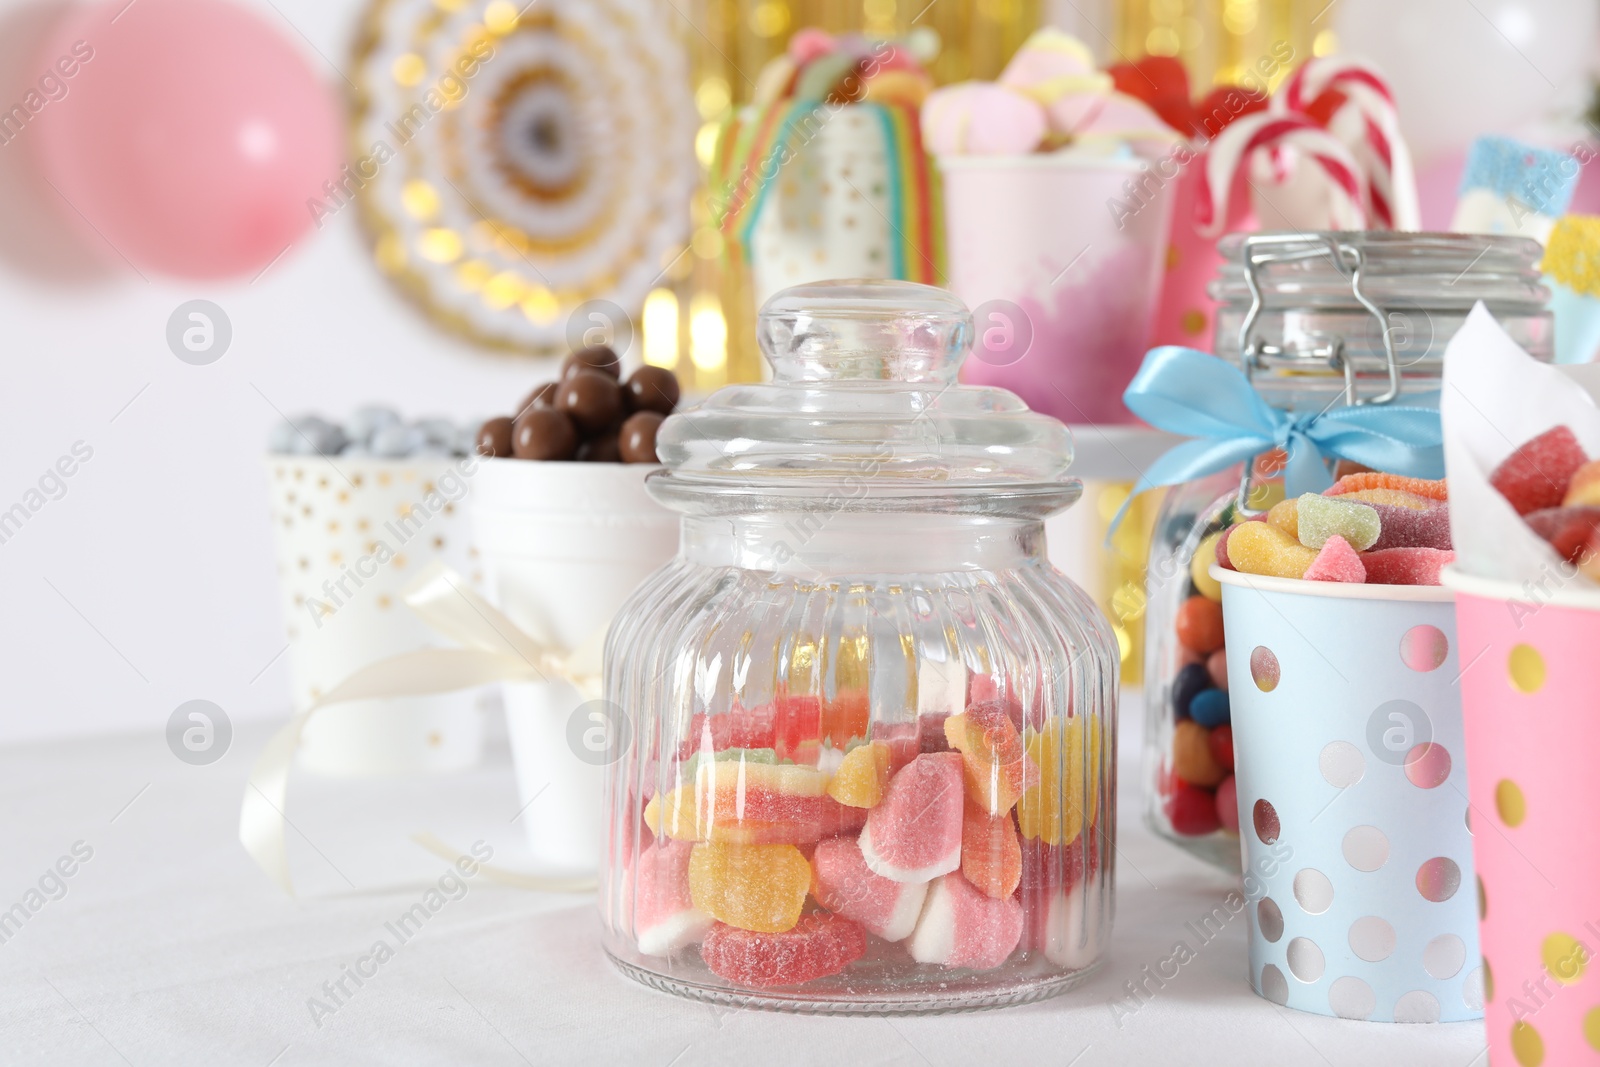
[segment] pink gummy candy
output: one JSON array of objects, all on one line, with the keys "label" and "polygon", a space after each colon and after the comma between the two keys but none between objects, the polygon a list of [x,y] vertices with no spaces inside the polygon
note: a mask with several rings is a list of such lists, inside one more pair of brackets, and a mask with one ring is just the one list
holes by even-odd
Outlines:
[{"label": "pink gummy candy", "polygon": [[712,917],[694,906],[689,888],[688,865],[693,842],[658,842],[642,850],[634,869],[634,918],[639,951],[645,955],[664,956],[699,940],[712,925]]},{"label": "pink gummy candy", "polygon": [[951,873],[940,878],[929,887],[927,899],[915,930],[906,944],[912,956],[917,962],[954,968],[991,969],[1003,963],[1020,941],[1024,920],[1022,904],[1013,896],[992,899],[976,889],[959,873]]},{"label": "pink gummy candy", "polygon": [[1568,484],[1577,470],[1589,460],[1572,430],[1565,426],[1557,426],[1524,443],[1502,462],[1490,476],[1491,485],[1501,493],[1520,515],[1560,505],[1565,497]]},{"label": "pink gummy candy", "polygon": [[1442,503],[1422,510],[1387,504],[1369,503],[1379,514],[1381,525],[1379,538],[1370,549],[1374,552],[1392,548],[1428,548],[1446,550],[1452,549],[1448,503]]},{"label": "pink gummy candy", "polygon": [[1427,548],[1393,548],[1365,553],[1362,557],[1368,584],[1410,585],[1440,585],[1440,570],[1454,560],[1454,552]]},{"label": "pink gummy candy", "polygon": [[899,882],[926,882],[942,874],[956,870],[960,866],[964,804],[963,757],[957,752],[922,753],[892,778],[879,805],[871,809],[859,843],[868,868],[880,876]]},{"label": "pink gummy candy", "polygon": [[887,941],[900,941],[911,933],[921,912],[926,893],[926,883],[907,884],[880,877],[868,868],[856,840],[846,836],[820,841],[813,857],[813,877],[812,894],[824,908],[860,924],[869,932]]},{"label": "pink gummy candy", "polygon": [[1367,573],[1361,557],[1344,537],[1337,534],[1330,536],[1302,577],[1306,580],[1361,584],[1367,580]]},{"label": "pink gummy candy", "polygon": [[740,985],[763,988],[796,984],[839,973],[866,953],[865,935],[860,926],[842,917],[827,913],[804,914],[793,928],[781,933],[765,933],[744,930],[717,922],[705,936],[700,953],[711,972]]},{"label": "pink gummy candy", "polygon": [[919,748],[921,753],[932,753],[949,751],[948,741],[945,736],[944,723],[950,716],[951,712],[933,712],[920,715],[918,719],[919,737]]},{"label": "pink gummy candy", "polygon": [[1600,506],[1574,506],[1543,509],[1526,515],[1524,519],[1533,531],[1548,542],[1564,558],[1571,562],[1577,563],[1588,553],[1596,530],[1600,528]]}]

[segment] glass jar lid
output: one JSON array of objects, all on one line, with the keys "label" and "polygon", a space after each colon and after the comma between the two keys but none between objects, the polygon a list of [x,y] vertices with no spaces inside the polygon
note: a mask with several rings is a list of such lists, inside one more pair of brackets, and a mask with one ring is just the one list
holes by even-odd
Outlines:
[{"label": "glass jar lid", "polygon": [[1228,235],[1217,246],[1225,260],[1209,291],[1219,302],[1215,340],[1217,354],[1239,363],[1263,391],[1322,395],[1344,390],[1350,402],[1388,402],[1400,394],[1438,389],[1445,347],[1480,300],[1521,345],[1538,358],[1550,359],[1553,333],[1539,266],[1543,247],[1530,238],[1493,235],[1367,231],[1318,233],[1276,232]]},{"label": "glass jar lid", "polygon": [[729,512],[804,509],[972,512],[1039,516],[1068,506],[1081,494],[1081,482],[1065,474],[1074,456],[1069,430],[1056,419],[1031,411],[1017,396],[1003,389],[960,385],[956,375],[973,342],[973,316],[959,299],[945,290],[906,281],[825,281],[786,289],[772,297],[759,313],[758,340],[773,370],[773,381],[724,387],[699,405],[669,417],[658,432],[657,451],[667,470],[652,476],[648,486],[660,501],[681,510]]}]

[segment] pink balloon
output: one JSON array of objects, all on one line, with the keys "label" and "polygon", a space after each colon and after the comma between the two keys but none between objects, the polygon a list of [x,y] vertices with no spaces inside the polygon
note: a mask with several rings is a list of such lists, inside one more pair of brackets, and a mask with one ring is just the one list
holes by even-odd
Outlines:
[{"label": "pink balloon", "polygon": [[304,233],[313,220],[306,204],[338,170],[341,140],[339,111],[334,97],[278,25],[224,0],[109,0],[68,15],[38,59],[42,102],[21,136],[34,136],[43,172],[69,204],[64,213],[79,217],[138,268],[184,277],[213,278],[252,273],[268,264]]}]

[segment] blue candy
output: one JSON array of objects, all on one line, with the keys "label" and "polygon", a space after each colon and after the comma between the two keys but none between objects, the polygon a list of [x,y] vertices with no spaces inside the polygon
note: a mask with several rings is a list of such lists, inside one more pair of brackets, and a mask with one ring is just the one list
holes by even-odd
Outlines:
[{"label": "blue candy", "polygon": [[1210,729],[1230,722],[1230,704],[1227,692],[1219,688],[1208,688],[1195,695],[1189,705],[1190,716],[1200,725]]}]

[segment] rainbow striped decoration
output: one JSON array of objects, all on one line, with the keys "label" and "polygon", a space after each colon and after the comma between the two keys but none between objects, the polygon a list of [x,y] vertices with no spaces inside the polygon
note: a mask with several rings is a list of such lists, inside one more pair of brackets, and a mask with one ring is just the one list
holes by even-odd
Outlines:
[{"label": "rainbow striped decoration", "polygon": [[937,285],[943,283],[945,248],[938,173],[922,146],[918,109],[897,103],[865,102],[841,105],[789,98],[762,110],[747,109],[729,119],[721,132],[709,176],[712,215],[724,235],[727,253],[732,263],[748,262],[751,235],[780,172],[798,155],[841,106],[872,109],[881,125],[891,177],[887,190],[888,208],[885,213],[892,231],[889,277]]}]

